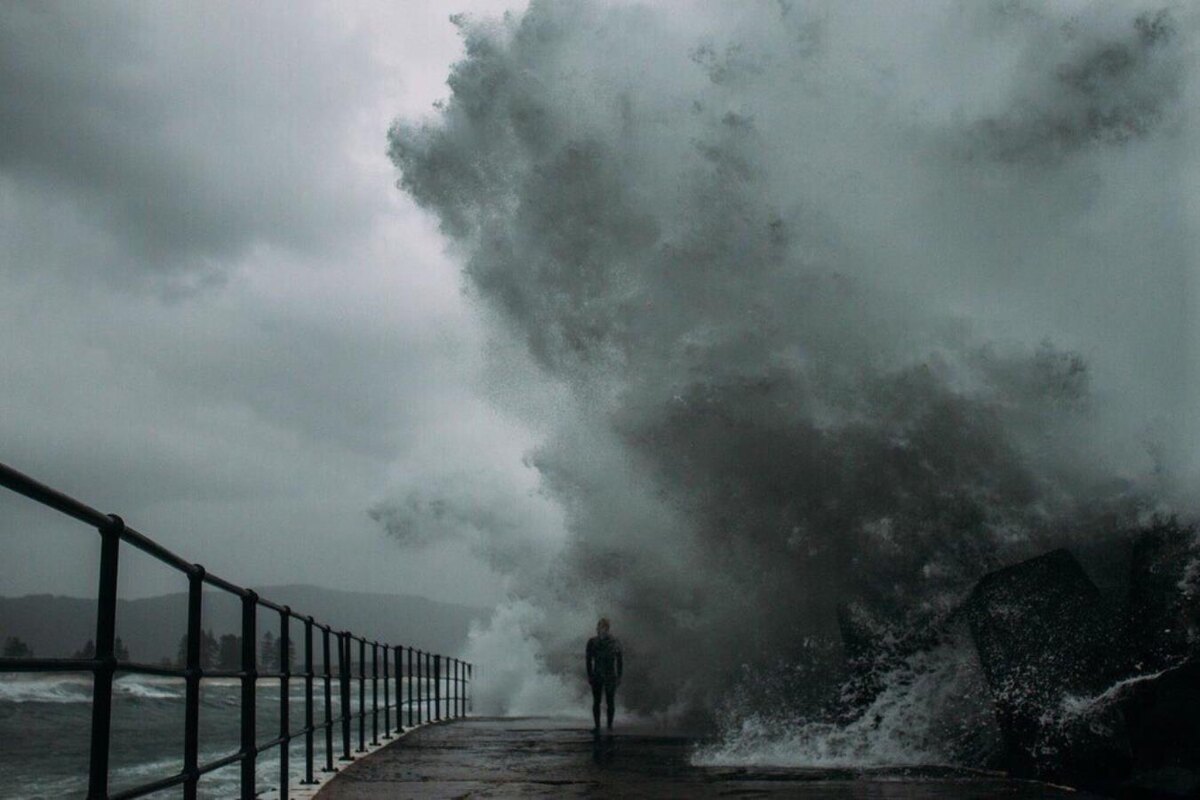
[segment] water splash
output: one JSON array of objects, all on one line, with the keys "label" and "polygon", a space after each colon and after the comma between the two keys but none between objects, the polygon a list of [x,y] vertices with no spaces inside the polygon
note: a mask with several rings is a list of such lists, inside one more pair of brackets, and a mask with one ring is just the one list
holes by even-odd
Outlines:
[{"label": "water splash", "polygon": [[[570,691],[579,689],[579,644],[600,613],[613,617],[638,671],[622,690],[625,703],[647,713],[684,708],[707,716],[743,665],[787,674],[810,639],[837,640],[837,608],[857,601],[886,617],[919,623],[945,614],[979,576],[999,566],[1074,542],[1118,541],[1122,526],[1182,482],[1194,405],[1179,367],[1190,359],[1191,222],[1181,211],[1190,157],[1185,124],[1196,18],[1102,4],[929,1],[919,11],[885,1],[703,4],[673,17],[652,4],[538,1],[499,22],[459,19],[467,54],[449,76],[450,95],[430,120],[397,122],[389,137],[402,188],[438,219],[494,337],[522,354],[522,381],[497,380],[492,397],[534,417],[545,437],[528,457],[544,494],[563,508],[565,532],[548,551],[519,534],[521,517],[444,514],[483,529],[494,563],[512,568],[512,592],[545,620],[494,644],[535,648],[531,660]],[[877,713],[888,725],[859,724],[844,742],[814,723],[820,708],[797,703],[783,729],[746,710],[746,740],[809,731],[792,749],[817,758],[905,758],[938,752],[904,739],[907,727],[939,725],[937,692],[915,673],[896,682]]]},{"label": "water splash", "polygon": [[984,766],[991,761],[1000,748],[1000,734],[991,710],[991,701],[971,643],[961,638],[915,654],[877,678],[881,688],[869,704],[854,711],[847,720],[809,719],[764,714],[753,705],[744,716],[736,706],[726,710],[719,742],[698,750],[695,763],[707,765],[751,765],[825,768],[930,765]]}]

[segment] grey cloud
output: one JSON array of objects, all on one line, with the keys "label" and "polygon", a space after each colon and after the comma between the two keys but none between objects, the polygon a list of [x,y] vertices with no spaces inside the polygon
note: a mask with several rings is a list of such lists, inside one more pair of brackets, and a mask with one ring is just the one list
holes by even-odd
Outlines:
[{"label": "grey cloud", "polygon": [[1012,161],[1053,162],[1091,146],[1118,145],[1149,135],[1165,122],[1180,90],[1186,68],[1175,21],[1167,10],[1161,9],[1123,18],[1124,29],[1096,31],[1081,23],[1053,26],[1048,19],[1035,17],[1024,24],[1038,32],[1026,55],[1025,79],[1014,92],[1011,109],[978,122],[971,136],[975,143],[967,152]]},{"label": "grey cloud", "polygon": [[341,155],[352,120],[347,115],[371,84],[363,43],[331,26],[317,25],[285,3],[236,5],[48,3],[15,2],[0,11],[0,169],[32,190],[73,198],[84,216],[112,235],[123,257],[107,265],[133,281],[145,275],[198,273],[216,277],[227,270],[227,260],[262,242],[311,250],[362,226],[372,210],[361,194],[362,184]]},{"label": "grey cloud", "polygon": [[[403,554],[366,515],[395,475],[420,468],[449,471],[464,463],[497,467],[502,452],[519,472],[522,431],[481,407],[470,374],[478,358],[475,328],[432,226],[412,204],[396,196],[383,146],[387,102],[421,109],[438,95],[456,41],[444,11],[432,5],[399,10],[388,4],[15,3],[0,6],[0,325],[1,459],[129,521],[185,555],[244,583],[344,583],[488,603],[499,597],[500,581],[481,557],[459,541]],[[88,533],[18,498],[0,494],[3,562],[23,567],[4,573],[0,592],[94,592]],[[132,558],[121,589],[135,595],[180,588]]]},{"label": "grey cloud", "polygon": [[131,346],[161,378],[215,404],[230,404],[249,408],[265,422],[292,431],[310,441],[344,448],[363,456],[384,459],[411,444],[417,428],[412,419],[436,413],[438,403],[450,408],[466,399],[465,375],[441,366],[464,354],[462,342],[404,340],[394,331],[361,330],[335,321],[287,319],[265,315],[251,323],[233,319],[229,327],[194,332],[185,339],[167,336]]},{"label": "grey cloud", "polygon": [[431,469],[411,480],[403,493],[375,504],[369,511],[369,516],[410,553],[441,543],[461,541],[499,573],[512,577],[521,576],[531,580],[544,566],[547,544],[552,541],[555,522],[552,505],[535,493],[521,488],[510,476],[488,469],[446,472]]}]

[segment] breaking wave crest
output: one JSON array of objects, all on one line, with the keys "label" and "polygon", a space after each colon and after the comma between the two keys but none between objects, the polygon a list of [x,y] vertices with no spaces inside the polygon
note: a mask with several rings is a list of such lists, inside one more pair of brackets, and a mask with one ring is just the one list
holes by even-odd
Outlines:
[{"label": "breaking wave crest", "polygon": [[[92,700],[92,684],[90,676],[59,677],[7,678],[0,680],[0,703],[24,704],[31,703],[70,704],[90,704]],[[162,681],[125,676],[115,679],[114,690],[118,696],[123,696],[137,700],[177,700],[183,697],[182,689]]]},{"label": "breaking wave crest", "polygon": [[0,682],[0,703],[91,703],[91,681],[87,678],[80,678],[28,679],[18,679],[10,678]]}]

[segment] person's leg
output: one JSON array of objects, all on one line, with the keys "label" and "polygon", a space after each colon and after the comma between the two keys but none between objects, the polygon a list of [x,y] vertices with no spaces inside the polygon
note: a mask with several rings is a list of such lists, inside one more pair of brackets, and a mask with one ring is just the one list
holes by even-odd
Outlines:
[{"label": "person's leg", "polygon": [[594,727],[597,731],[600,726],[600,710],[601,696],[603,685],[601,681],[592,682],[593,700],[593,709]]},{"label": "person's leg", "polygon": [[615,691],[616,687],[615,682],[608,682],[605,686],[607,721],[607,727],[611,730],[613,726],[614,713],[615,709]]}]

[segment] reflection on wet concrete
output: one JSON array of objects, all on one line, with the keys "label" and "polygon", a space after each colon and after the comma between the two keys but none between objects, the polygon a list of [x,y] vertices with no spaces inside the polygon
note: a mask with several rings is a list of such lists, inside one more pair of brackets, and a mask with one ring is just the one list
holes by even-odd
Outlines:
[{"label": "reflection on wet concrete", "polygon": [[318,795],[319,800],[367,800],[377,798],[716,798],[795,797],[828,800],[979,800],[994,798],[1087,798],[1083,794],[990,773],[941,767],[858,770],[755,767],[694,767],[689,760],[697,742],[696,738],[662,731],[619,726],[615,733],[592,734],[590,720],[477,718],[421,729],[347,768]]},{"label": "reflection on wet concrete", "polygon": [[595,764],[602,767],[613,763],[616,751],[616,737],[611,733],[602,734],[598,732],[593,732],[593,760]]}]

